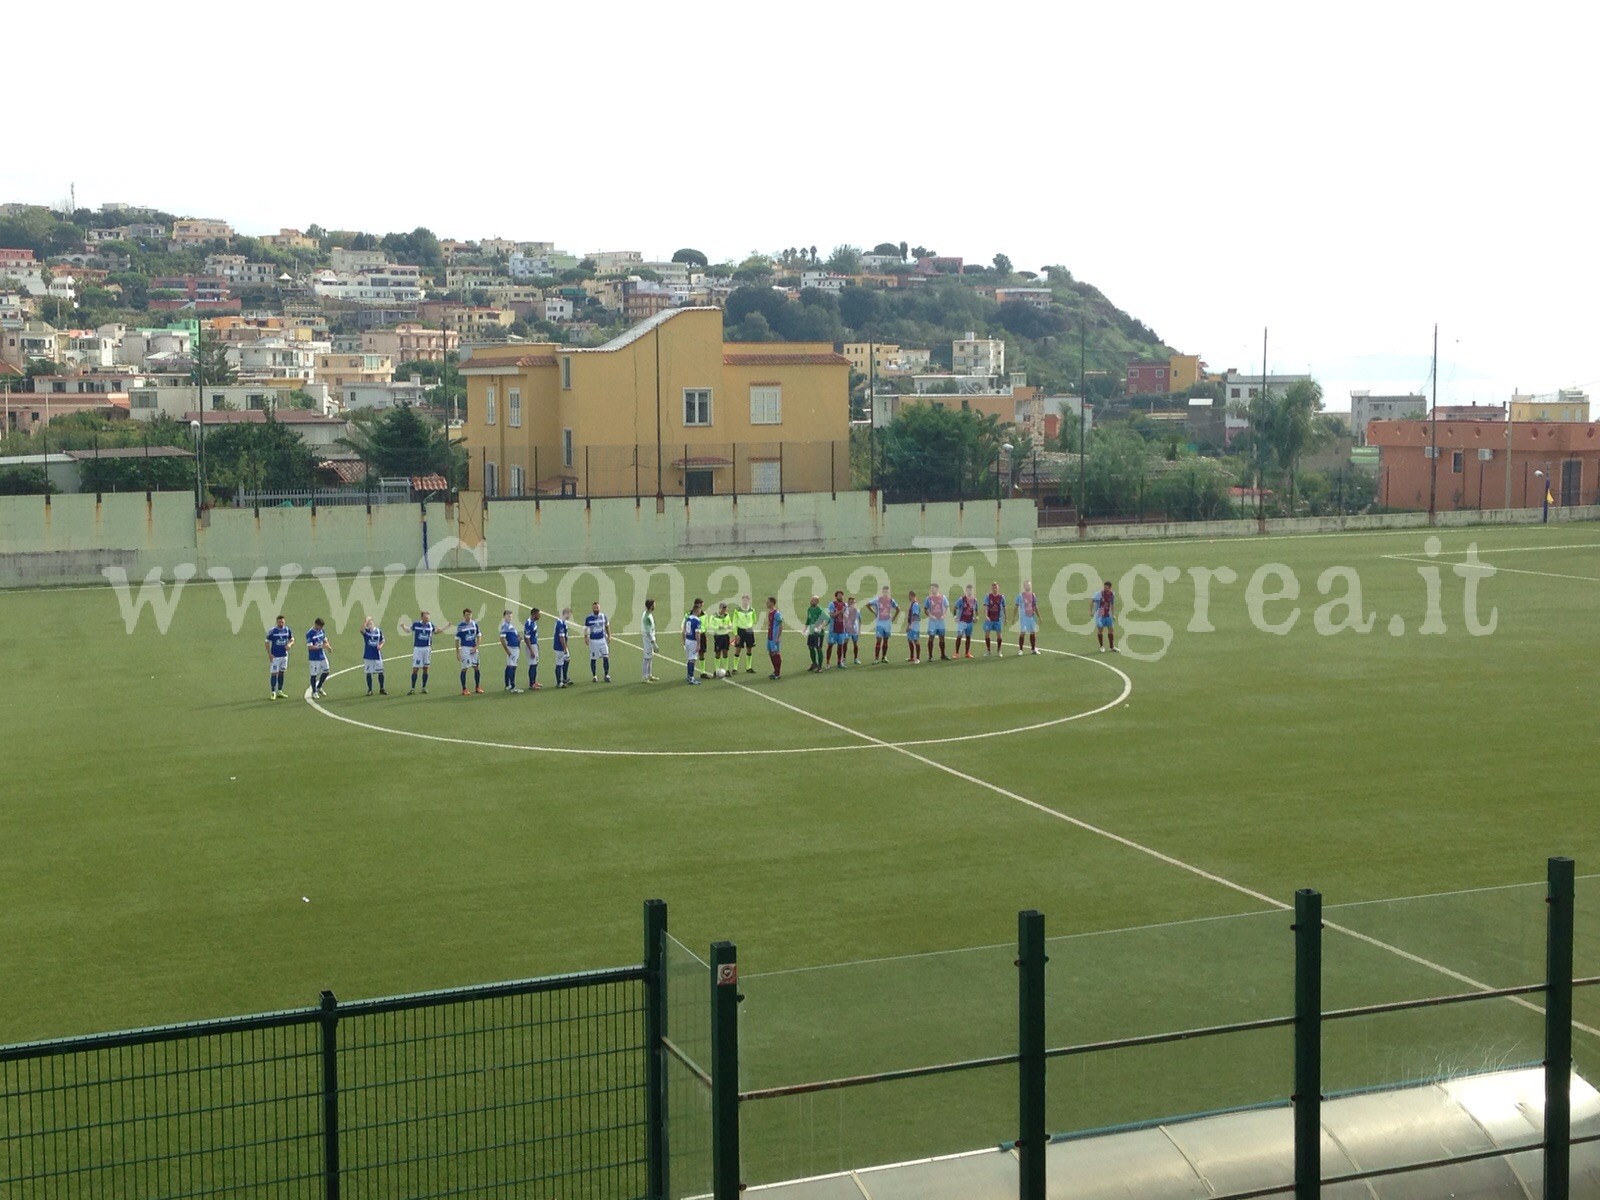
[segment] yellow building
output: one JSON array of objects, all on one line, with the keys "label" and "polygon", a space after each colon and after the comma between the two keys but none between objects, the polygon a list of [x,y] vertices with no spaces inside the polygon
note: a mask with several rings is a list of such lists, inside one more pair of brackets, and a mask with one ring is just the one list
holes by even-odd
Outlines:
[{"label": "yellow building", "polygon": [[393,361],[388,355],[376,353],[338,353],[320,353],[316,356],[315,371],[316,381],[336,390],[351,384],[386,383],[393,381]]},{"label": "yellow building", "polygon": [[475,347],[460,369],[468,394],[464,441],[470,457],[469,489],[490,496],[561,495],[685,495],[830,490],[848,487],[848,361],[825,343],[724,343],[720,308],[698,307],[666,310],[598,348],[575,348],[549,343],[509,343]]},{"label": "yellow building", "polygon": [[1547,394],[1541,397],[1514,394],[1510,407],[1510,419],[1514,422],[1570,422],[1589,423],[1590,405],[1588,395],[1580,390],[1561,390],[1553,399]]},{"label": "yellow building", "polygon": [[1183,392],[1202,381],[1204,364],[1197,355],[1187,355],[1175,354],[1170,357],[1168,386],[1169,394]]}]

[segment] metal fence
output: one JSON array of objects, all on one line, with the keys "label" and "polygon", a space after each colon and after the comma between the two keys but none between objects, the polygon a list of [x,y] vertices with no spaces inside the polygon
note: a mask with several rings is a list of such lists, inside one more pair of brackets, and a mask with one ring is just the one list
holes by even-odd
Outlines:
[{"label": "metal fence", "polygon": [[849,491],[853,486],[850,442],[841,440],[816,442],[707,442],[571,445],[556,451],[535,446],[477,448],[469,465],[469,486],[489,499],[636,498],[660,496],[680,497]]},{"label": "metal fence", "polygon": [[475,1195],[615,1200],[656,1195],[664,1173],[659,1046],[665,905],[653,901],[645,907],[647,961],[637,966],[350,1003],[325,992],[317,1007],[111,1034],[0,1047],[0,1196],[47,1200],[127,1196],[155,1200],[219,1195],[327,1200]]}]

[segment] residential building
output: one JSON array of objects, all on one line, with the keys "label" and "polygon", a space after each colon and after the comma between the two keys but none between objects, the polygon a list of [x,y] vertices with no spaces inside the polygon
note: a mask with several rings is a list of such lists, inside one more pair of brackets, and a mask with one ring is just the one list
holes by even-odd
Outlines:
[{"label": "residential building", "polygon": [[547,257],[542,254],[533,254],[520,249],[510,254],[506,262],[507,273],[512,278],[522,280],[550,276],[554,274]]},{"label": "residential building", "polygon": [[20,322],[26,319],[32,310],[31,299],[18,292],[0,292],[0,323],[9,322]]},{"label": "residential building", "polygon": [[997,303],[1017,302],[1042,311],[1047,311],[1054,302],[1053,291],[1047,287],[996,287],[994,291],[994,298]]},{"label": "residential building", "polygon": [[350,275],[371,270],[381,269],[389,263],[387,253],[381,250],[352,250],[341,247],[334,247],[329,251],[331,268],[336,274]]},{"label": "residential building", "polygon": [[423,361],[443,362],[446,354],[457,352],[460,347],[460,335],[456,330],[435,328],[409,322],[399,324],[394,329],[365,331],[360,334],[360,347],[363,353],[387,355],[394,363]]},{"label": "residential building", "polygon": [[1127,396],[1164,394],[1169,393],[1171,380],[1170,363],[1166,360],[1146,360],[1133,362],[1128,365],[1125,389]]},{"label": "residential building", "polygon": [[445,325],[462,340],[499,340],[504,338],[504,332],[517,318],[512,310],[484,306],[454,305],[442,314],[441,318]]},{"label": "residential building", "polygon": [[8,323],[0,332],[0,360],[25,370],[29,363],[38,360],[59,361],[58,346],[58,332],[47,321],[25,320],[16,324]]},{"label": "residential building", "polygon": [[[349,423],[344,420],[328,417],[316,412],[290,408],[279,408],[271,413],[273,419],[292,430],[312,449],[336,449],[349,432]],[[215,411],[209,409],[204,412],[186,412],[179,418],[187,424],[200,419],[204,430],[235,424],[262,424],[268,419],[268,412],[260,409]]]},{"label": "residential building", "polygon": [[350,412],[362,409],[384,410],[399,407],[418,407],[426,404],[428,387],[416,376],[404,381],[350,383],[338,389],[337,394],[345,411]]},{"label": "residential building", "polygon": [[284,249],[310,251],[316,251],[320,245],[317,239],[307,236],[297,229],[281,228],[278,234],[264,236],[261,240],[268,244]]},{"label": "residential building", "polygon": [[812,288],[824,291],[840,292],[853,281],[850,276],[837,274],[824,269],[806,269],[801,274],[801,288]]},{"label": "residential building", "polygon": [[492,268],[476,265],[448,266],[445,271],[445,283],[448,291],[463,292],[497,287],[506,283],[509,276]]},{"label": "residential building", "polygon": [[[227,305],[231,298],[231,293],[227,280],[217,275],[184,275],[167,277],[152,277],[149,281],[149,307],[153,309],[172,310],[183,308],[207,308]],[[238,310],[237,301],[232,301],[233,312]]]},{"label": "residential building", "polygon": [[314,294],[323,298],[366,306],[383,305],[415,305],[424,297],[424,290],[421,285],[420,268],[409,265],[388,265],[347,275],[334,271],[323,271],[313,276],[311,286]]},{"label": "residential building", "polygon": [[666,309],[678,306],[682,297],[664,284],[630,278],[623,285],[623,312],[626,319],[635,323],[645,320]]},{"label": "residential building", "polygon": [[201,245],[214,241],[230,242],[235,234],[229,224],[223,221],[207,218],[182,218],[174,221],[169,237],[173,247],[180,247]]},{"label": "residential building", "polygon": [[39,265],[31,248],[0,248],[0,278],[17,274],[20,278],[20,273],[35,271]]},{"label": "residential building", "polygon": [[1373,395],[1368,389],[1350,392],[1351,410],[1351,430],[1356,446],[1367,446],[1367,427],[1373,420],[1395,420],[1421,417],[1427,409],[1427,398],[1420,394]]},{"label": "residential building", "polygon": [[490,495],[667,493],[680,495],[827,490],[848,479],[848,455],[837,452],[848,436],[848,362],[828,344],[798,343],[724,343],[720,309],[670,308],[598,348],[574,348],[551,343],[518,343],[475,348],[460,369],[467,385],[469,417],[464,429],[470,464],[470,487]]},{"label": "residential building", "polygon": [[1311,375],[1269,374],[1265,377],[1257,375],[1245,375],[1230,369],[1223,376],[1224,398],[1227,402],[1247,402],[1261,391],[1264,377],[1266,388],[1273,393],[1281,394],[1294,384],[1304,382],[1314,382]]},{"label": "residential building", "polygon": [[1548,486],[1552,504],[1564,506],[1600,503],[1600,424],[1573,422],[1529,422],[1459,419],[1434,421],[1374,420],[1367,428],[1367,443],[1379,449],[1378,503],[1389,507],[1428,509],[1431,495],[1436,510],[1541,507]]},{"label": "residential building", "polygon": [[1523,422],[1588,422],[1590,418],[1590,401],[1586,393],[1579,389],[1563,389],[1554,396],[1513,395],[1510,407],[1510,420]]},{"label": "residential building", "polygon": [[916,269],[925,274],[945,274],[960,275],[963,270],[963,258],[959,256],[940,256],[936,255],[917,260]]},{"label": "residential building", "polygon": [[544,320],[551,323],[569,322],[573,320],[575,312],[573,301],[564,297],[554,296],[545,298],[544,305]]},{"label": "residential building", "polygon": [[[77,494],[81,488],[81,475],[75,459],[68,453],[39,453],[28,455],[0,455],[0,472],[21,468],[43,469],[50,486],[59,494]],[[40,422],[40,413],[7,404],[0,430],[11,433],[26,432]]]},{"label": "residential building", "polygon": [[1206,365],[1198,355],[1190,355],[1174,354],[1169,359],[1169,388],[1171,393],[1181,393],[1198,384],[1205,378]]},{"label": "residential building", "polygon": [[660,276],[660,282],[674,289],[687,289],[704,278],[703,270],[689,263],[653,261],[638,263],[636,269],[648,270]]},{"label": "residential building", "polygon": [[481,253],[486,256],[503,258],[508,256],[518,248],[519,244],[515,240],[496,237],[481,239],[478,245]]},{"label": "residential building", "polygon": [[[272,412],[310,412],[326,415],[330,404],[327,388],[298,379],[265,379],[229,384],[208,384],[204,390],[204,407],[211,411]],[[130,381],[145,386],[131,386],[128,391],[134,419],[149,420],[162,415],[185,420],[199,407],[200,391],[187,377],[147,377]],[[314,407],[308,410],[297,409],[292,395],[295,391],[311,396]]]},{"label": "residential building", "polygon": [[642,253],[635,250],[597,251],[586,256],[594,261],[596,274],[600,275],[631,272],[642,264]]},{"label": "residential building", "polygon": [[393,361],[389,356],[376,353],[361,353],[351,354],[326,352],[316,355],[314,378],[335,393],[342,393],[344,389],[355,384],[384,384],[393,381]]},{"label": "residential building", "polygon": [[284,336],[271,336],[227,347],[227,357],[241,375],[261,379],[295,379],[310,382],[315,380],[317,356],[332,349],[329,343],[289,338]]},{"label": "residential building", "polygon": [[1474,402],[1467,405],[1439,405],[1424,414],[1424,419],[1441,421],[1456,420],[1466,420],[1504,422],[1508,416],[1508,406],[1504,404],[1490,404],[1482,405]]},{"label": "residential building", "polygon": [[269,262],[248,262],[244,255],[210,255],[205,262],[206,275],[219,276],[233,285],[270,286],[277,283],[281,270],[276,264]]},{"label": "residential building", "polygon": [[957,375],[1005,376],[1006,372],[1005,365],[1005,342],[1000,339],[977,337],[974,332],[967,331],[962,339],[954,340],[952,344],[952,371]]},{"label": "residential building", "polygon": [[872,272],[881,272],[893,267],[901,266],[904,261],[898,253],[891,255],[866,252],[859,255],[860,265],[863,271]]}]

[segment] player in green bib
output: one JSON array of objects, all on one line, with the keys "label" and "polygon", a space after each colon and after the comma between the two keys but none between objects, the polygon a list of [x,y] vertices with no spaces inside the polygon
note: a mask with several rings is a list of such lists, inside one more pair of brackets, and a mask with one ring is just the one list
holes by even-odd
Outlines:
[{"label": "player in green bib", "polygon": [[735,636],[733,651],[733,670],[737,670],[741,655],[745,656],[745,673],[754,673],[755,633],[757,614],[752,604],[751,597],[747,594],[742,596],[739,603],[731,612]]},{"label": "player in green bib", "polygon": [[819,672],[823,670],[823,639],[828,622],[818,596],[814,595],[806,612],[805,623],[807,645],[810,661],[809,672]]}]

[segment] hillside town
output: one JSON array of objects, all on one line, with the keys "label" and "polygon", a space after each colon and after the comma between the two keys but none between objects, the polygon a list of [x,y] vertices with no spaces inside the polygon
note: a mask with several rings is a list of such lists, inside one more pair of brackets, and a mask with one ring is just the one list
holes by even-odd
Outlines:
[{"label": "hillside town", "polygon": [[[906,243],[788,249],[717,264],[694,248],[651,259],[636,249],[567,250],[550,241],[284,228],[255,238],[223,221],[116,203],[62,212],[15,203],[0,207],[0,485],[10,490],[90,490],[111,476],[80,464],[121,455],[145,460],[143,486],[185,486],[192,462],[199,502],[242,502],[249,483],[295,502],[318,489],[378,488],[410,498],[371,446],[384,414],[416,413],[441,432],[402,478],[421,487],[515,497],[881,488],[892,498],[987,494],[994,483],[1080,521],[1092,516],[1202,518],[1237,512],[1489,507],[1592,503],[1600,493],[1600,456],[1584,391],[1510,395],[1503,404],[1458,406],[1421,394],[1349,393],[1349,412],[1330,412],[1311,376],[1211,367],[1199,353],[1178,353],[1061,266],[1018,271],[1003,253],[982,265]],[[202,479],[201,442],[213,428],[266,424],[298,443],[293,468],[274,468],[259,446],[231,479],[223,459]],[[909,419],[916,409],[939,409],[968,427],[954,437]],[[938,469],[906,462],[911,442],[942,456]]]}]

